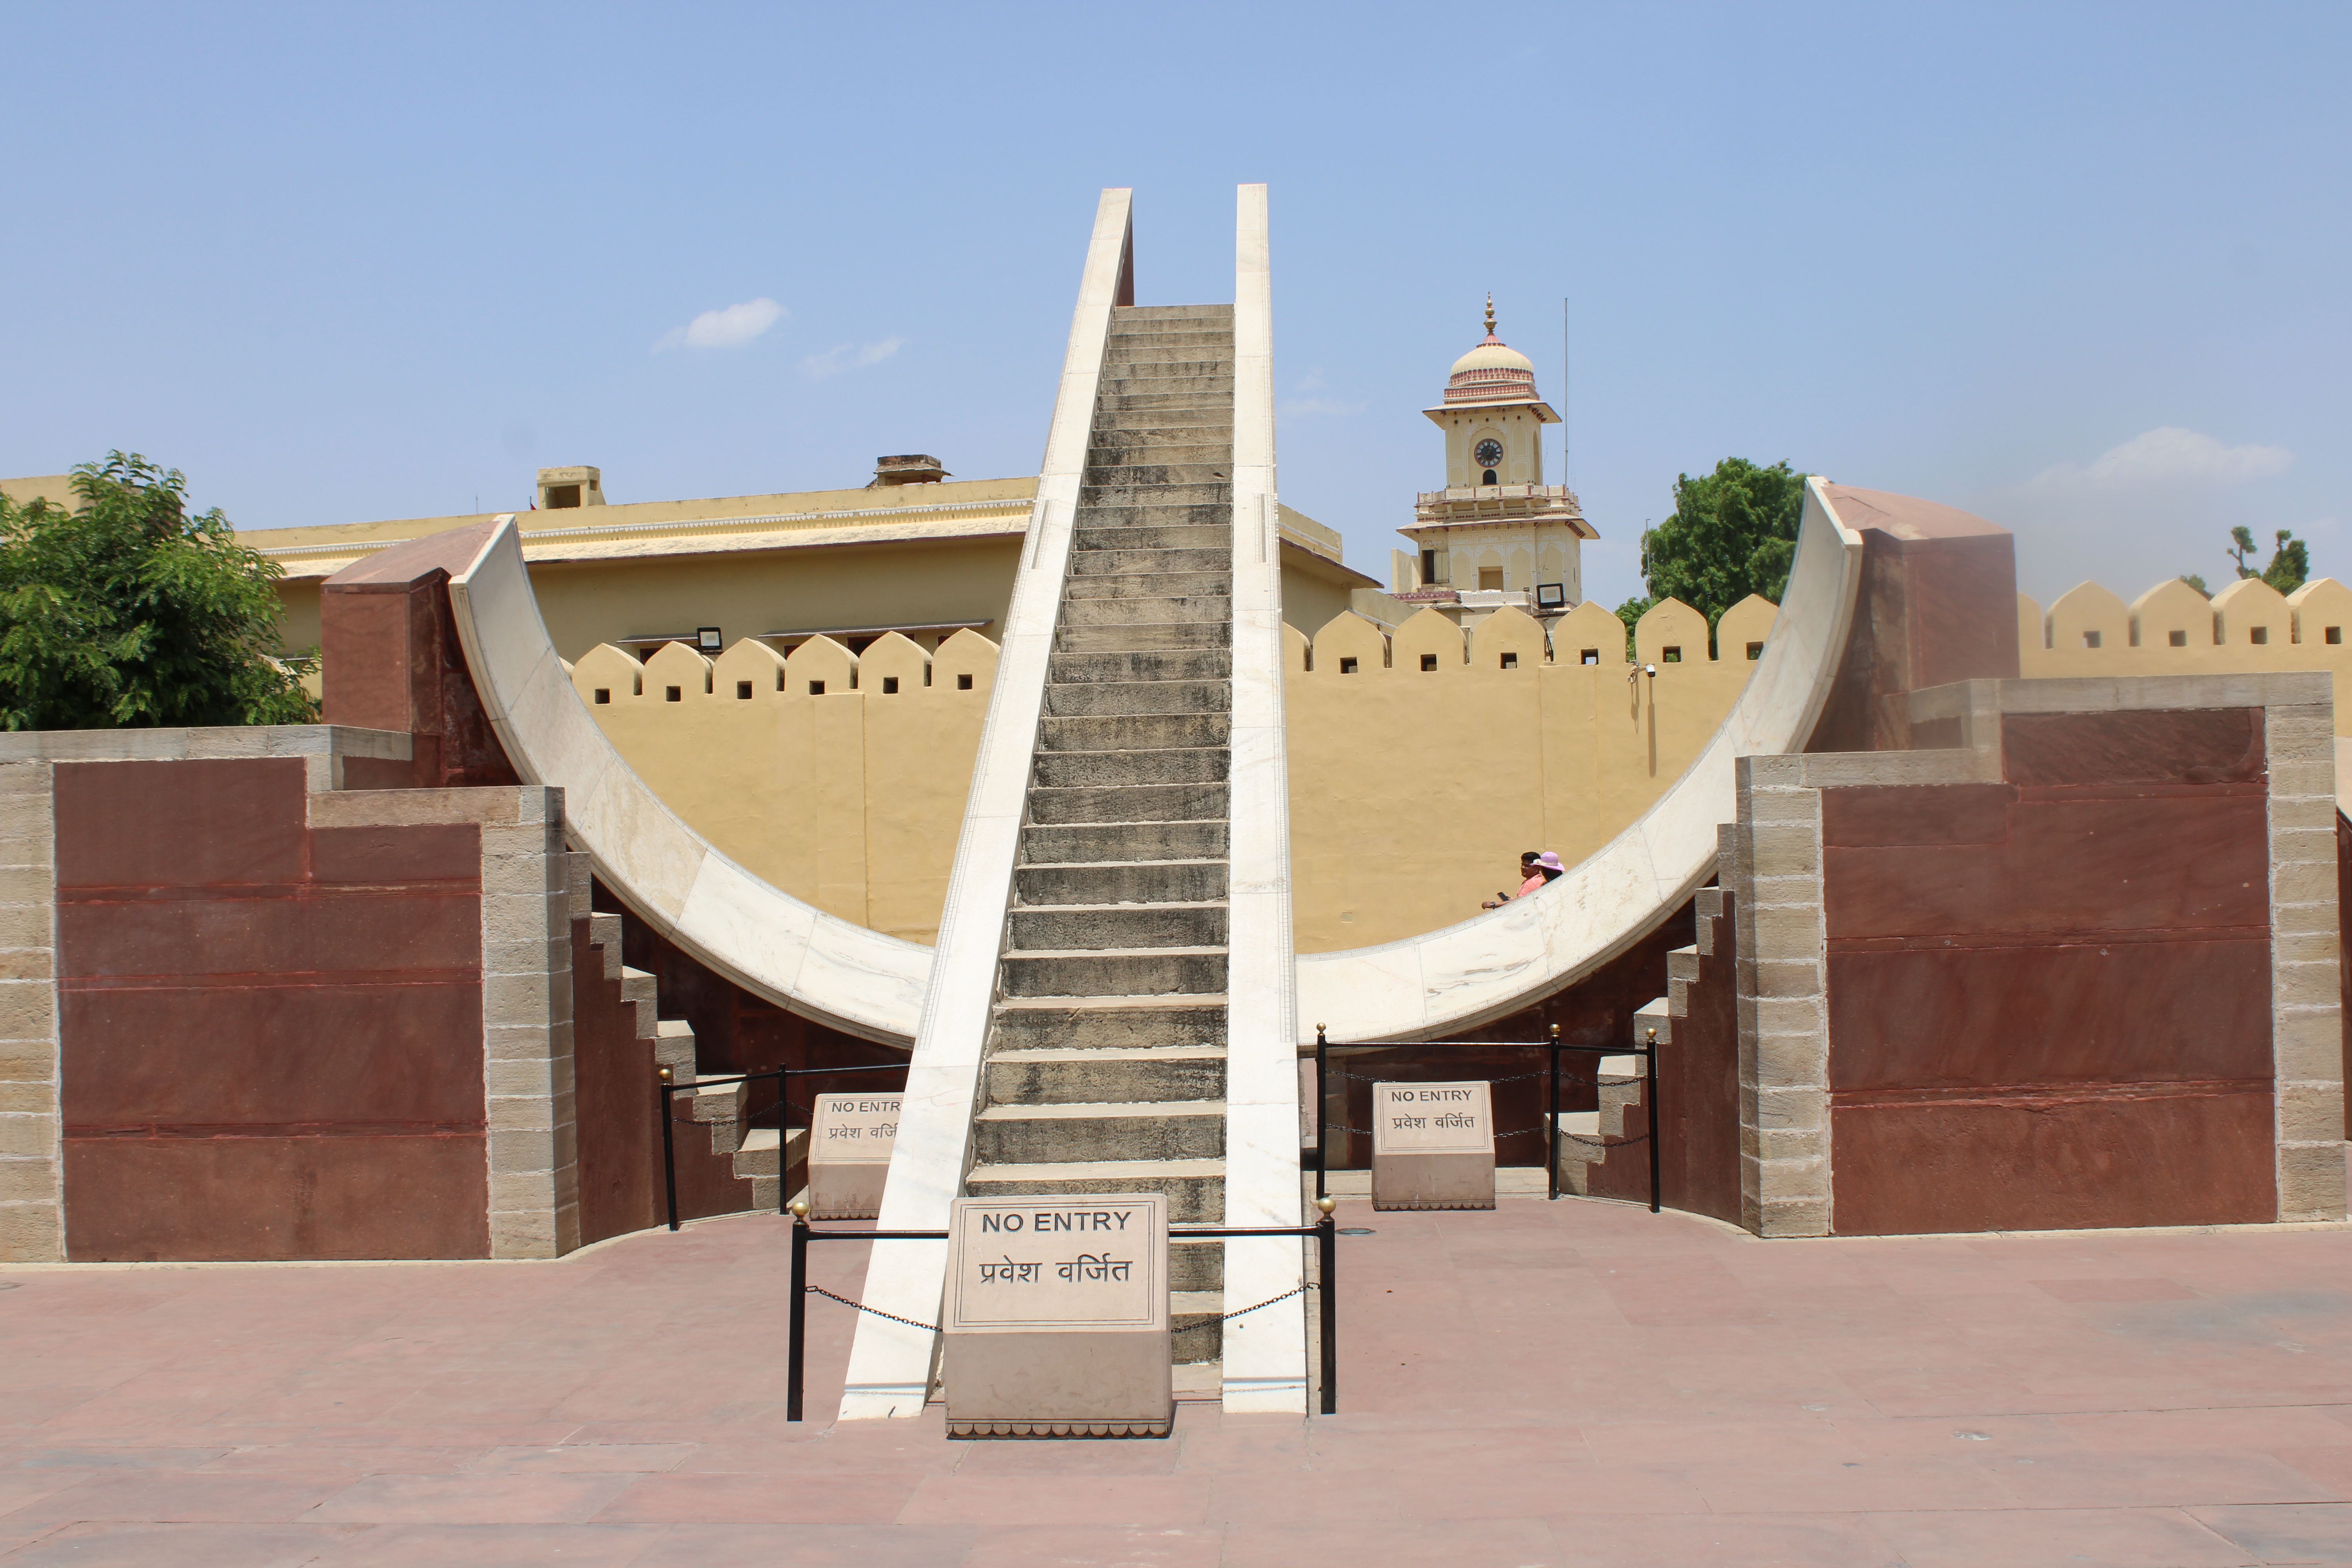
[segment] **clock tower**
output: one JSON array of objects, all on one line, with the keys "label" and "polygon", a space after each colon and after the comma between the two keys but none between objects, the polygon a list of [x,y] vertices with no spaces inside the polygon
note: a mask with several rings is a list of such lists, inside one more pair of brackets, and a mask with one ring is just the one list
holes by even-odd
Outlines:
[{"label": "clock tower", "polygon": [[1509,604],[1534,613],[1559,613],[1580,602],[1580,542],[1598,536],[1567,486],[1544,484],[1541,430],[1560,418],[1537,394],[1532,363],[1498,339],[1491,294],[1486,306],[1485,339],[1454,363],[1441,404],[1423,412],[1444,433],[1445,488],[1416,495],[1415,525],[1400,530],[1418,546],[1417,556],[1396,552],[1397,597],[1435,605],[1466,626]]}]

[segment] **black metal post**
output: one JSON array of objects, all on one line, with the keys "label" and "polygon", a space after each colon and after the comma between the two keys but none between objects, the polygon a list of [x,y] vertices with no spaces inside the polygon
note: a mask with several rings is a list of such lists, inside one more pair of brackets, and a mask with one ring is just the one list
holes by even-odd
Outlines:
[{"label": "black metal post", "polygon": [[803,1419],[805,1301],[805,1279],[809,1230],[804,1215],[795,1213],[793,1217],[788,1321],[787,1422],[797,1423]]},{"label": "black metal post", "polygon": [[1327,1213],[1316,1226],[1319,1252],[1321,1414],[1336,1415],[1336,1308],[1337,1279],[1336,1217]]},{"label": "black metal post", "polygon": [[1556,1201],[1559,1196],[1558,1183],[1559,1162],[1557,1146],[1559,1111],[1559,1070],[1560,1045],[1559,1026],[1555,1023],[1549,1026],[1549,1094],[1547,1100],[1546,1141],[1548,1180],[1548,1201]]},{"label": "black metal post", "polygon": [[1328,1043],[1325,1025],[1318,1023],[1317,1029],[1316,1073],[1315,1079],[1318,1160],[1316,1174],[1316,1195],[1318,1199],[1327,1195],[1327,1175],[1329,1155],[1330,1132],[1326,1115],[1328,1100],[1326,1078]]},{"label": "black metal post", "polygon": [[656,1099],[662,1131],[667,1201],[667,1228],[674,1233],[679,1228],[679,1220],[675,1167],[671,1092],[672,1069],[665,1065],[657,1069]]},{"label": "black metal post", "polygon": [[1647,1030],[1645,1062],[1645,1108],[1649,1125],[1650,1209],[1654,1215],[1661,1210],[1662,1121],[1657,1068],[1657,1040],[1655,1027]]}]

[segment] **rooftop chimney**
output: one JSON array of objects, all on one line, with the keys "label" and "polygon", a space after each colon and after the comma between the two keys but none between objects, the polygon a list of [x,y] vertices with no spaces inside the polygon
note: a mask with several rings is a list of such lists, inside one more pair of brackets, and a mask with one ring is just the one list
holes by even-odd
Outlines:
[{"label": "rooftop chimney", "polygon": [[537,506],[543,510],[607,504],[601,490],[600,469],[592,466],[541,468],[538,470]]},{"label": "rooftop chimney", "polygon": [[950,477],[936,457],[918,454],[878,457],[873,479],[867,489],[921,483],[935,483]]}]

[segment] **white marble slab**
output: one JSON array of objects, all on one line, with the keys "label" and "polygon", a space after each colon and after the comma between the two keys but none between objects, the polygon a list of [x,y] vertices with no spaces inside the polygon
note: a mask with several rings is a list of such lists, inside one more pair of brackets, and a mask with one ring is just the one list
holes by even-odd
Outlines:
[{"label": "white marble slab", "polygon": [[[1236,205],[1233,509],[1234,571],[1225,1219],[1228,1226],[1297,1225],[1301,1220],[1297,989],[1291,902],[1271,315],[1270,245],[1265,185],[1240,185]],[[1224,1410],[1304,1415],[1307,1405],[1306,1300],[1302,1295],[1228,1321],[1223,1331],[1222,1398]],[[1295,1239],[1242,1237],[1225,1243],[1224,1311],[1240,1311],[1297,1289],[1302,1282],[1302,1248]]]}]

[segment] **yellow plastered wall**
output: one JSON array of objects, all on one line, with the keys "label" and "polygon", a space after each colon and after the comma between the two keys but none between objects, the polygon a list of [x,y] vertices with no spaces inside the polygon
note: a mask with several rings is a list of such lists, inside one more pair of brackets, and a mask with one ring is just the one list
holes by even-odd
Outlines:
[{"label": "yellow plastered wall", "polygon": [[667,644],[643,663],[610,644],[590,648],[572,668],[572,683],[608,738],[664,802],[731,858],[774,885],[841,918],[917,942],[934,940],[996,664],[997,646],[974,632],[958,631],[933,655],[896,633],[870,644],[862,658],[827,637],[809,638],[787,658],[748,637],[710,660],[681,644]]},{"label": "yellow plastered wall", "polygon": [[1587,603],[1546,627],[1521,611],[1506,608],[1482,621],[1468,638],[1434,609],[1417,612],[1387,637],[1364,617],[1343,614],[1308,638],[1287,631],[1286,705],[1290,779],[1294,926],[1299,952],[1322,952],[1402,939],[1468,919],[1499,891],[1516,889],[1521,851],[1552,849],[1570,866],[1592,853],[1646,810],[1712,738],[1753,668],[1747,646],[1765,641],[1777,611],[1753,596],[1727,613],[1717,631],[1723,658],[1710,658],[1705,616],[1672,599],[1654,607],[1634,628],[1638,662],[1627,664],[1623,625],[1605,608]]},{"label": "yellow plastered wall", "polygon": [[2126,606],[2118,595],[2095,583],[2081,584],[2058,597],[2045,611],[2028,595],[2019,595],[2021,674],[2027,678],[2207,674],[2326,670],[2335,678],[2337,734],[2352,734],[2352,712],[2347,712],[2347,676],[2352,676],[2352,589],[2331,578],[2319,578],[2284,597],[2258,579],[2238,580],[2208,599],[2177,578],[2155,585]]}]

